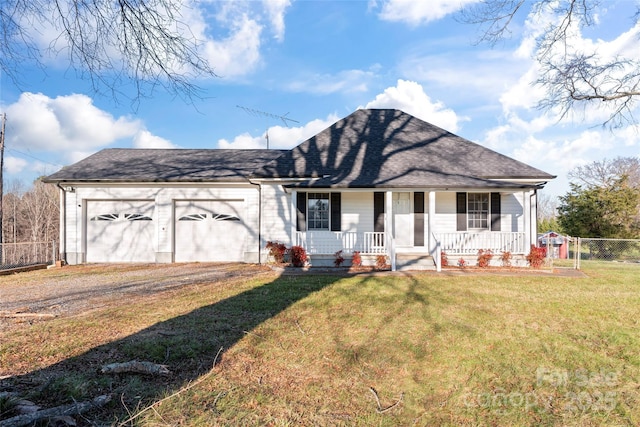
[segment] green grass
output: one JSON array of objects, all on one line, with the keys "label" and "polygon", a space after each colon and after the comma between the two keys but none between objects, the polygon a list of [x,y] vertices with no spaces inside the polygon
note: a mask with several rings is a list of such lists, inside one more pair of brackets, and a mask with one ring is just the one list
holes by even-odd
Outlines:
[{"label": "green grass", "polygon": [[[104,310],[76,319],[57,319],[0,337],[0,370],[7,370],[8,362],[46,374],[75,366],[77,372],[66,381],[50,382],[50,393],[86,399],[105,389],[121,394],[128,409],[135,411],[166,398],[151,410],[140,412],[131,424],[145,426],[168,425],[374,425],[385,426],[408,425],[636,425],[640,424],[640,335],[638,312],[640,305],[639,267],[631,265],[605,263],[586,266],[587,278],[558,277],[547,274],[522,276],[409,274],[339,277],[306,275],[275,277],[271,280],[201,286],[151,301]],[[169,380],[126,376],[109,380],[76,367],[105,355],[104,361],[136,359],[166,363],[175,375]],[[44,335],[59,337],[60,354],[47,347],[41,349],[45,363],[32,354],[6,356],[6,352]],[[118,398],[105,416],[128,418]],[[107,337],[106,317],[117,331]],[[223,350],[214,367],[212,363],[221,346]],[[73,338],[82,329],[85,339]]]}]

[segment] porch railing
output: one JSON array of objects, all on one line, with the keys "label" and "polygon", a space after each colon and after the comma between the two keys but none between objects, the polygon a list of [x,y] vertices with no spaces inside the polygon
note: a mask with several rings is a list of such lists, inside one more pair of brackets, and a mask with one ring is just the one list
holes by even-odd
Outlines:
[{"label": "porch railing", "polygon": [[441,250],[449,254],[462,255],[475,255],[481,249],[490,249],[495,252],[506,251],[516,254],[522,254],[527,253],[525,232],[481,232],[477,233],[469,232],[453,232],[451,233],[442,233],[434,234],[436,240],[440,242],[441,246]]},{"label": "porch railing", "polygon": [[386,254],[385,232],[335,232],[318,230],[316,231],[296,232],[295,240],[295,245],[302,246],[310,254],[333,254],[341,249],[346,254],[358,251],[363,254]]}]

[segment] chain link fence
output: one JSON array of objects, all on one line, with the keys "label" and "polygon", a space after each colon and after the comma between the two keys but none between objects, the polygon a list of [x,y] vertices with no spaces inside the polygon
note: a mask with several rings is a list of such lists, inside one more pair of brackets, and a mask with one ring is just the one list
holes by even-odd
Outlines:
[{"label": "chain link fence", "polygon": [[0,244],[0,270],[4,270],[23,267],[45,264],[50,265],[55,263],[57,255],[55,242],[25,242],[23,243],[4,243]]},{"label": "chain link fence", "polygon": [[591,238],[575,238],[574,251],[573,256],[575,268],[579,269],[582,262],[598,261],[621,262],[640,265],[640,239],[613,239]]},{"label": "chain link fence", "polygon": [[552,238],[539,238],[538,245],[545,248],[545,265],[549,267],[564,267],[580,269],[581,263],[594,261],[607,262],[619,262],[640,265],[640,239],[614,239],[592,238],[580,238],[564,236],[555,236]]}]

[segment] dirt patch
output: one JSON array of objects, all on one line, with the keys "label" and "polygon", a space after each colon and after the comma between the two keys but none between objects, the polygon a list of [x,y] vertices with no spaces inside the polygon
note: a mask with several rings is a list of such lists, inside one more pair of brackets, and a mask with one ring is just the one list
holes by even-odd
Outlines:
[{"label": "dirt patch", "polygon": [[157,293],[192,285],[237,277],[251,277],[269,269],[263,266],[227,263],[188,263],[186,264],[98,264],[82,265],[27,272],[6,276],[0,276],[0,331],[27,322],[41,321],[54,317],[73,315],[106,306],[118,301],[150,296]]}]

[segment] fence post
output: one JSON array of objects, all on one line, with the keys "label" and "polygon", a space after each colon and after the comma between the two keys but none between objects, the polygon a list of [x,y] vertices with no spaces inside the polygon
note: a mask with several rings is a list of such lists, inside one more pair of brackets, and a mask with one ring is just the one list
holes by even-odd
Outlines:
[{"label": "fence post", "polygon": [[576,255],[577,259],[576,260],[576,269],[580,270],[581,252],[581,238],[579,237],[577,237],[577,248]]}]

